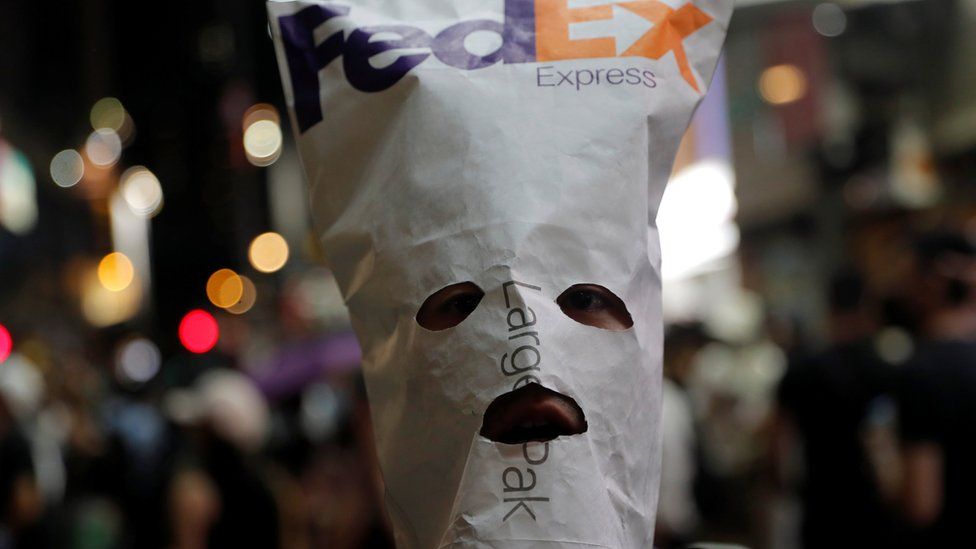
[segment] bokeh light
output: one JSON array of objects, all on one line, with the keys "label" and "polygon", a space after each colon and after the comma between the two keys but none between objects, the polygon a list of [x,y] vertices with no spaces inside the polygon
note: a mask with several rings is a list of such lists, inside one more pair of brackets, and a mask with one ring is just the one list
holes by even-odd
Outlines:
[{"label": "bokeh light", "polygon": [[840,35],[846,30],[847,18],[842,8],[835,4],[827,2],[817,5],[814,9],[812,15],[812,22],[815,30],[824,37],[835,37]]},{"label": "bokeh light", "polygon": [[210,351],[216,344],[219,339],[219,329],[216,319],[209,313],[203,310],[197,309],[186,314],[180,322],[178,333],[180,341],[186,349],[193,353],[200,354]]},{"label": "bokeh light", "polygon": [[97,101],[93,106],[90,113],[90,120],[93,129],[108,128],[117,131],[123,126],[125,119],[126,112],[122,104],[117,98],[111,97],[106,97]]},{"label": "bokeh light", "polygon": [[116,353],[115,362],[117,379],[123,383],[132,384],[140,384],[148,382],[158,373],[161,363],[161,354],[157,346],[151,341],[140,336],[129,340],[120,345]]},{"label": "bokeh light", "polygon": [[107,128],[99,128],[90,134],[85,145],[85,153],[91,162],[97,166],[104,167],[109,167],[115,165],[120,158],[122,149],[122,144],[120,136],[114,130]]},{"label": "bokeh light", "polygon": [[905,363],[913,354],[915,345],[911,335],[903,329],[898,327],[886,327],[879,332],[874,338],[875,349],[880,357],[887,362],[891,364],[898,365]]},{"label": "bokeh light", "polygon": [[772,105],[782,105],[794,102],[800,99],[805,95],[807,88],[807,79],[801,70],[793,64],[782,64],[767,68],[762,73],[759,80],[759,90],[763,99]]},{"label": "bokeh light", "polygon": [[105,97],[96,102],[93,106],[90,113],[90,121],[93,129],[108,129],[114,131],[120,138],[122,145],[129,144],[134,136],[135,126],[128,112],[117,98],[111,97]]},{"label": "bokeh light", "polygon": [[150,218],[154,216],[161,210],[163,202],[163,193],[161,185],[157,177],[149,170],[143,166],[134,166],[125,171],[122,175],[120,181],[122,197],[131,210],[138,215],[145,218]]},{"label": "bokeh light", "polygon": [[283,137],[281,130],[277,123],[269,120],[263,120],[254,123],[245,130],[244,139],[244,145],[248,160],[256,166],[263,167],[272,164],[280,155]]},{"label": "bokeh light", "polygon": [[104,288],[114,292],[118,292],[126,289],[132,282],[134,278],[134,268],[130,259],[124,254],[118,252],[114,252],[105,256],[100,262],[98,268],[98,277],[99,281]]},{"label": "bokeh light", "polygon": [[257,293],[256,288],[252,280],[246,276],[240,275],[243,290],[240,298],[238,302],[226,308],[228,312],[239,315],[249,312],[256,302],[257,298]]},{"label": "bokeh light", "polygon": [[242,118],[242,128],[246,129],[254,123],[261,120],[270,120],[280,125],[280,117],[277,110],[273,105],[266,103],[259,103],[252,106],[246,110]]},{"label": "bokeh light", "polygon": [[663,261],[662,275],[666,281],[680,280],[692,276],[716,261],[733,253],[739,244],[739,231],[734,222],[738,207],[735,191],[735,175],[730,165],[713,160],[706,160],[689,165],[674,175],[669,183],[663,196],[657,217]]},{"label": "bokeh light", "polygon": [[58,186],[66,188],[76,185],[84,176],[84,163],[83,159],[79,153],[72,149],[67,149],[56,154],[52,159],[50,166],[50,171],[52,179]]},{"label": "bokeh light", "polygon": [[289,255],[289,248],[287,243],[283,237],[279,234],[274,232],[267,232],[256,237],[252,242],[249,248],[249,258],[252,265],[256,270],[265,273],[272,273],[281,269],[287,262]]},{"label": "bokeh light", "polygon": [[106,287],[100,279],[99,272],[99,265],[91,264],[74,272],[78,275],[79,291],[82,312],[87,322],[96,327],[107,327],[127,321],[137,314],[141,308],[143,295],[141,285],[131,283],[119,291],[111,290]]},{"label": "bokeh light", "polygon": [[216,306],[222,308],[228,308],[236,304],[241,300],[244,289],[244,284],[241,277],[237,273],[230,269],[220,269],[212,274],[207,282],[206,291],[209,300]]},{"label": "bokeh light", "polygon": [[13,346],[13,340],[8,330],[0,323],[0,363],[3,363],[11,354]]},{"label": "bokeh light", "polygon": [[253,106],[246,111],[242,120],[243,136],[243,144],[247,158],[255,166],[264,167],[273,164],[281,154],[283,139],[280,123],[280,119],[276,109],[271,105],[262,103]]},{"label": "bokeh light", "polygon": [[340,398],[332,387],[325,383],[316,383],[309,386],[302,395],[300,407],[300,419],[303,432],[313,441],[322,442],[333,436],[338,428],[342,409],[342,404]]},{"label": "bokeh light", "polygon": [[0,140],[0,225],[16,235],[24,235],[32,231],[38,221],[38,210],[36,186],[33,170],[29,162],[24,154]]}]

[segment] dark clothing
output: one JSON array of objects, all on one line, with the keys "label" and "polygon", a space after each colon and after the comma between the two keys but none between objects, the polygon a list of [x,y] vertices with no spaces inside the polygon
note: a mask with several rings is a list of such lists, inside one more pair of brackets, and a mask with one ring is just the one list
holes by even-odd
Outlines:
[{"label": "dark clothing", "polygon": [[18,478],[25,476],[32,478],[34,474],[31,453],[30,444],[21,431],[15,428],[9,428],[4,432],[0,432],[0,525],[3,524],[9,513],[15,483]]},{"label": "dark clothing", "polygon": [[976,484],[976,342],[942,341],[922,344],[906,369],[899,396],[900,431],[904,443],[934,443],[940,447],[944,454],[943,485],[943,509],[935,524],[921,533],[918,547],[958,547],[972,539],[973,520],[976,516],[976,498],[972,497]]},{"label": "dark clothing", "polygon": [[15,486],[19,479],[27,478],[34,483],[35,474],[30,441],[18,427],[0,427],[0,549],[29,549],[53,547],[44,526],[43,518],[31,524],[21,525],[15,532],[11,527],[10,522]]},{"label": "dark clothing", "polygon": [[232,445],[215,437],[210,440],[203,459],[204,469],[215,483],[220,499],[220,513],[209,534],[208,546],[215,549],[252,547],[274,549],[279,546],[279,520],[277,507],[273,495],[260,476],[247,462],[246,457]]},{"label": "dark clothing", "polygon": [[833,347],[817,355],[792,362],[779,387],[778,398],[780,406],[793,421],[802,440],[806,475],[801,494],[804,510],[802,536],[805,549],[853,547],[887,547],[884,541],[890,532],[889,523],[863,442],[864,424],[872,408],[894,389],[892,370],[878,358],[869,342]]}]

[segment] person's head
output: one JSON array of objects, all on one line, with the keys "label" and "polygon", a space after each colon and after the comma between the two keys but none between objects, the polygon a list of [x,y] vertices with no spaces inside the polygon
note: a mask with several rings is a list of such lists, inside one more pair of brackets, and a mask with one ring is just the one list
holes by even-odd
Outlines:
[{"label": "person's head", "polygon": [[[400,547],[568,545],[641,548],[651,545],[659,476],[661,372],[660,252],[654,219],[680,138],[713,70],[731,6],[729,1],[702,0],[675,10],[662,4],[637,16],[663,24],[672,17],[680,33],[649,33],[621,58],[611,38],[574,42],[567,34],[575,9],[544,2],[509,0],[499,12],[475,1],[433,3],[414,0],[368,0],[351,7],[335,4],[271,4],[279,56],[309,184],[314,220],[363,349],[363,368],[390,513]],[[576,12],[599,20],[607,5]]]},{"label": "person's head", "polygon": [[686,383],[688,378],[691,374],[695,358],[700,350],[713,339],[705,332],[704,327],[700,322],[691,323],[675,324],[667,327],[665,334],[664,357],[664,374],[672,380],[680,384]]},{"label": "person's head", "polygon": [[916,293],[916,303],[923,316],[967,306],[976,298],[974,287],[976,280],[976,245],[968,238],[961,233],[944,231],[924,234],[917,238],[914,244],[915,262],[913,289]]},{"label": "person's head", "polygon": [[830,314],[830,324],[831,340],[839,343],[859,340],[871,335],[877,327],[877,305],[863,277],[858,271],[851,269],[844,269],[837,272],[831,279],[828,291],[828,302]]},{"label": "person's head", "polygon": [[923,336],[939,338],[964,336],[967,331],[976,331],[976,245],[963,234],[949,231],[923,233],[913,243],[913,267],[904,284],[902,301],[906,304],[906,309],[914,318]]}]

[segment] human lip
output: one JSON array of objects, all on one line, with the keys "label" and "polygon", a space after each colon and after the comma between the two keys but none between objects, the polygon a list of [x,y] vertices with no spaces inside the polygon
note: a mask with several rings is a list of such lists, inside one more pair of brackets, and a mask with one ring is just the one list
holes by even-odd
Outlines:
[{"label": "human lip", "polygon": [[545,442],[561,436],[569,436],[586,432],[587,424],[582,409],[574,399],[545,387],[537,383],[529,383],[518,389],[499,396],[486,409],[480,434],[492,441],[510,444],[518,444],[532,441]]}]

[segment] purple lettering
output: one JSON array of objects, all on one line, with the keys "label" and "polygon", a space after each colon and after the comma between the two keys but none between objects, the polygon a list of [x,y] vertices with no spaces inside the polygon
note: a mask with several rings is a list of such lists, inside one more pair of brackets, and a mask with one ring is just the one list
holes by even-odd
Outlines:
[{"label": "purple lettering", "polygon": [[289,70],[295,104],[294,108],[300,132],[304,132],[322,120],[322,115],[319,90],[318,72],[342,54],[344,46],[342,32],[336,32],[316,47],[313,34],[316,27],[333,18],[348,15],[350,8],[346,6],[334,5],[330,6],[312,5],[292,15],[278,18],[282,41]]},{"label": "purple lettering", "polygon": [[655,88],[657,85],[655,78],[657,76],[652,72],[648,70],[644,70],[642,74],[644,78],[643,82],[646,87],[651,88]]},{"label": "purple lettering", "polygon": [[550,79],[554,76],[551,72],[543,72],[543,71],[554,68],[550,65],[546,66],[537,67],[537,87],[553,87],[557,85],[554,83],[543,83],[543,78]]},{"label": "purple lettering", "polygon": [[632,85],[636,85],[641,83],[640,69],[633,67],[626,69],[627,83]]},{"label": "purple lettering", "polygon": [[[374,68],[369,61],[374,56],[388,51],[411,48],[430,48],[432,37],[421,29],[404,25],[382,25],[356,29],[349,36],[343,58],[347,80],[355,88],[364,92],[376,92],[385,90],[393,86],[411,70],[429,57],[430,53],[420,53],[399,56],[392,64],[382,68]],[[397,34],[399,39],[370,40],[377,34]]]},{"label": "purple lettering", "polygon": [[504,62],[508,64],[536,62],[535,0],[505,0],[505,20],[502,49]]},{"label": "purple lettering", "polygon": [[504,37],[504,28],[502,24],[494,21],[486,20],[475,20],[457,23],[440,32],[434,40],[433,49],[435,56],[445,64],[461,69],[474,70],[490,66],[501,60],[504,48],[504,44],[493,52],[483,56],[473,54],[466,49],[465,40],[470,34],[479,31],[487,31],[497,33],[500,37]]},{"label": "purple lettering", "polygon": [[[576,89],[579,90],[583,86],[588,86],[594,82],[594,76],[593,72],[588,69],[576,70]],[[586,74],[588,78],[584,83],[581,77],[582,74]]]},{"label": "purple lettering", "polygon": [[622,70],[614,68],[615,69],[609,69],[606,74],[606,80],[609,84],[614,85],[620,85],[623,81],[624,72]]}]

